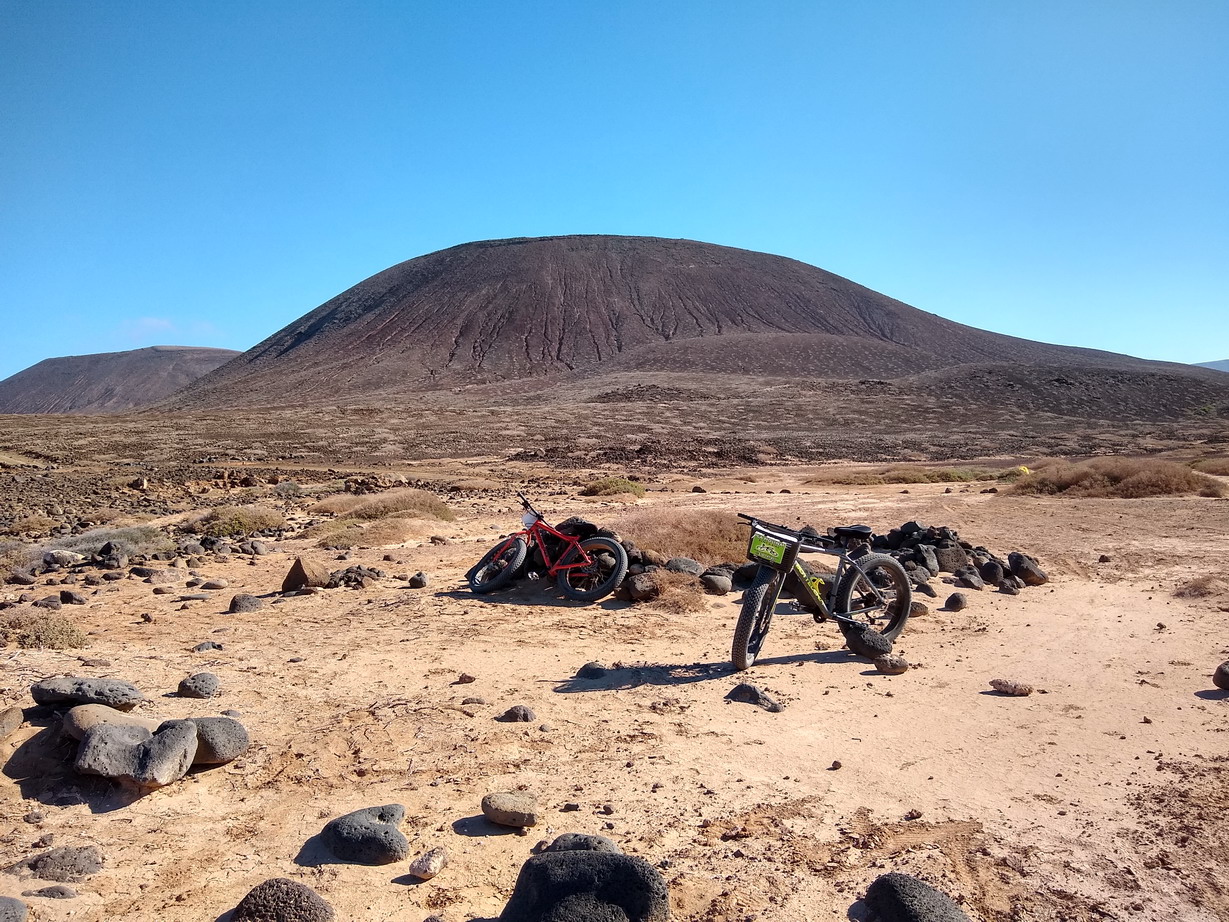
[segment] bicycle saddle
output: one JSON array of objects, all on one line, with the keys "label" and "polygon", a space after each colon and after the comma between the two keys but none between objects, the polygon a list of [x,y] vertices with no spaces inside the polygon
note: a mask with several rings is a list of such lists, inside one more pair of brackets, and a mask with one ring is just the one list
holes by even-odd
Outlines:
[{"label": "bicycle saddle", "polygon": [[833,529],[835,536],[842,538],[854,538],[862,540],[870,540],[872,536],[872,530],[869,526],[863,525],[855,525],[851,526],[838,526]]}]

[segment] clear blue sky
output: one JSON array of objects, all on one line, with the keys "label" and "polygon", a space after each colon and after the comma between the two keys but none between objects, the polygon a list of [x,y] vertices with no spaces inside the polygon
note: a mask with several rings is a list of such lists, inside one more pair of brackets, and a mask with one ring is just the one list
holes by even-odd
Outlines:
[{"label": "clear blue sky", "polygon": [[801,258],[946,318],[1030,338],[1190,362],[1229,358],[1229,4],[1222,0],[1063,0],[1059,2],[721,2],[317,2],[0,0],[0,379],[46,357],[171,343],[247,348],[352,284],[396,262],[462,242],[495,237],[600,233],[685,237]]}]

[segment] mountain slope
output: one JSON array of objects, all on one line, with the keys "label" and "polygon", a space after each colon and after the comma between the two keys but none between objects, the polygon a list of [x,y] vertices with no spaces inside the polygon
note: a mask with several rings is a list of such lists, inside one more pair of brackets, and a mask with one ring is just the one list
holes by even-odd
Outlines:
[{"label": "mountain slope", "polygon": [[1197,363],[1198,367],[1203,367],[1225,372],[1229,372],[1229,359],[1226,360],[1212,361],[1211,362]]},{"label": "mountain slope", "polygon": [[821,269],[783,257],[685,240],[607,236],[571,236],[474,242],[418,257],[376,274],[319,307],[175,396],[170,406],[193,408],[328,403],[396,399],[426,390],[503,381],[574,379],[617,372],[678,370],[707,374],[776,375],[831,378],[900,377],[953,366],[991,363],[1167,367],[1124,356],[1033,342],[964,326],[924,312]]},{"label": "mountain slope", "polygon": [[154,346],[136,350],[46,359],[0,382],[0,414],[64,413],[87,414],[121,412],[157,402],[239,354],[233,350],[176,346]]}]

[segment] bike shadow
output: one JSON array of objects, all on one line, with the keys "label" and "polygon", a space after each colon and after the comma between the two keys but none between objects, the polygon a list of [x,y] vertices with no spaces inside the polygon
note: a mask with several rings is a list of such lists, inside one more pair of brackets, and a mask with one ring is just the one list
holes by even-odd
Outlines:
[{"label": "bike shadow", "polygon": [[[755,672],[740,673],[735,671],[729,660],[720,662],[619,664],[607,668],[604,675],[594,678],[586,678],[578,674],[557,683],[552,690],[557,693],[566,694],[624,690],[644,686],[676,686],[739,676],[751,679],[758,677]],[[804,663],[831,664],[850,662],[858,663],[858,659],[845,650],[793,654],[786,654],[758,659],[755,669],[764,666],[796,665]]]},{"label": "bike shadow", "polygon": [[595,602],[574,601],[563,597],[553,590],[553,583],[540,580],[514,584],[511,588],[487,594],[477,594],[467,589],[442,590],[435,595],[439,597],[474,602],[490,605],[545,606],[571,609],[584,608],[594,608],[605,611],[620,611],[631,607],[633,603],[617,600],[611,597]]}]

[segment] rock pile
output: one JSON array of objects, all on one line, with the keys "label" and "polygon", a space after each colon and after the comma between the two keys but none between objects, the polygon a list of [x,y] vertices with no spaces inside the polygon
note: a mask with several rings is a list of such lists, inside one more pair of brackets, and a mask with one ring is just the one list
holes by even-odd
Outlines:
[{"label": "rock pile", "polygon": [[872,546],[875,550],[888,553],[900,561],[915,584],[924,584],[943,573],[950,573],[958,587],[982,592],[989,585],[1010,595],[1027,586],[1041,586],[1049,580],[1035,558],[1018,551],[1010,552],[1005,560],[983,546],[975,546],[961,539],[955,529],[944,526],[927,526],[911,520],[883,535],[874,536]]}]

